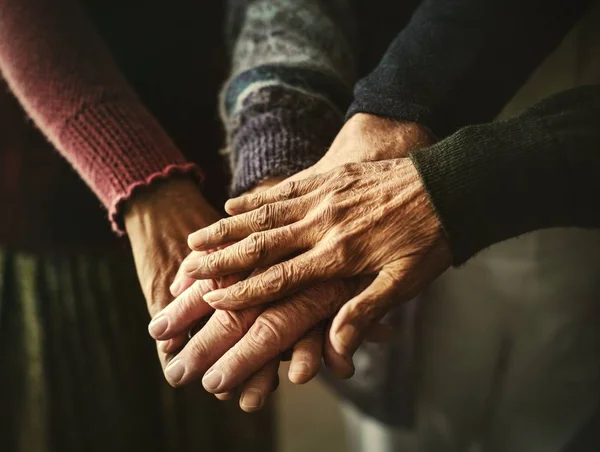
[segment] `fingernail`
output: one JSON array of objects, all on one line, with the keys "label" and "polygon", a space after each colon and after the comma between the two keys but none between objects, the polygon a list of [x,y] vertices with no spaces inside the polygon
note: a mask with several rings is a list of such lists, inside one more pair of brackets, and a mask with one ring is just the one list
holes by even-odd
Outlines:
[{"label": "fingernail", "polygon": [[262,396],[260,391],[256,389],[249,389],[244,395],[241,401],[240,400],[240,404],[243,408],[252,409],[256,409],[261,407],[263,402],[262,401]]},{"label": "fingernail", "polygon": [[309,365],[305,362],[292,362],[289,372],[290,379],[292,379],[292,377],[305,377],[310,375]]},{"label": "fingernail", "polygon": [[183,364],[180,360],[175,360],[170,363],[165,370],[165,375],[168,381],[173,384],[177,384],[183,377],[185,372],[185,368]]},{"label": "fingernail", "polygon": [[186,273],[190,273],[195,271],[199,268],[199,264],[198,260],[194,259],[186,260],[183,264],[183,268]]},{"label": "fingernail", "polygon": [[234,213],[237,208],[238,208],[239,204],[238,198],[232,198],[225,203],[225,210],[230,213]]},{"label": "fingernail", "polygon": [[227,291],[226,289],[219,289],[208,293],[203,296],[204,301],[205,301],[210,304],[224,300],[226,295]]},{"label": "fingernail", "polygon": [[188,236],[188,245],[191,249],[195,249],[201,247],[206,243],[208,238],[205,230],[200,230],[193,233]]},{"label": "fingernail", "polygon": [[217,390],[221,384],[223,377],[222,373],[218,370],[215,369],[208,372],[203,378],[202,382],[205,389],[210,392]]},{"label": "fingernail", "polygon": [[160,338],[166,331],[169,325],[168,317],[161,315],[160,316],[153,318],[148,327],[148,330],[151,336],[156,339]]},{"label": "fingernail", "polygon": [[334,347],[337,353],[344,355],[347,351],[351,351],[353,344],[352,344],[356,338],[357,330],[353,325],[347,324],[342,327],[335,335]]},{"label": "fingernail", "polygon": [[173,282],[169,289],[172,296],[176,297],[180,294],[180,290],[181,284],[179,280]]}]

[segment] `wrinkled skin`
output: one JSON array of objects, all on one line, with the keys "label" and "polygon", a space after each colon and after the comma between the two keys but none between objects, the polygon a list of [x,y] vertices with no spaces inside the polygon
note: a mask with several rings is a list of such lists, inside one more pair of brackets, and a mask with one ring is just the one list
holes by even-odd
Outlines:
[{"label": "wrinkled skin", "polygon": [[[196,281],[181,273],[177,274],[181,264],[189,253],[186,243],[187,236],[195,229],[212,224],[221,217],[203,198],[194,182],[186,179],[176,179],[163,182],[136,194],[128,203],[125,212],[125,223],[132,249],[138,275],[150,315],[154,316],[171,303],[175,295],[183,293],[194,294],[199,298],[196,321],[214,310],[202,301],[202,295],[212,290],[227,286],[240,280],[241,275],[232,275],[225,278],[214,278]],[[256,369],[255,373],[247,377],[240,388],[240,406],[247,411],[253,411],[261,408],[269,394],[276,389],[279,359],[275,358]],[[157,347],[160,360],[164,370],[187,342],[189,329],[194,326],[188,323],[185,330],[181,330],[167,341],[157,341]],[[323,333],[316,329],[295,345],[299,353],[313,361],[320,361],[322,347],[313,345],[322,343]],[[232,391],[216,395],[222,399],[233,398],[235,387]],[[155,321],[149,329],[161,329]],[[209,250],[198,254],[209,254]]]},{"label": "wrinkled skin", "polygon": [[[389,308],[391,295],[395,293],[405,299],[410,298],[450,264],[450,256],[437,219],[434,215],[412,163],[407,159],[342,166],[348,159],[357,161],[404,156],[413,148],[429,144],[434,140],[427,131],[413,124],[400,123],[366,115],[356,115],[342,130],[329,151],[317,164],[269,190],[231,201],[226,205],[231,213],[243,214],[192,234],[188,242],[193,249],[200,251],[222,243],[242,241],[210,256],[193,255],[182,267],[182,274],[195,278],[229,274],[241,270],[274,266],[226,289],[223,300],[216,301],[218,290],[207,297],[214,308],[235,310],[244,308],[258,309],[287,293],[293,294],[238,323],[241,340],[210,369],[220,372],[220,384],[205,379],[205,387],[212,392],[227,390],[267,359],[291,344],[313,325],[338,313],[324,344],[325,363],[334,363],[340,377],[352,375],[352,354],[363,338],[369,335],[380,340],[390,333],[372,326]],[[200,376],[206,370],[197,368],[190,359],[183,362],[186,369],[180,383]],[[204,350],[211,350],[213,341],[206,327],[198,338]],[[327,174],[331,167],[339,168]],[[174,319],[173,326],[182,320]]]},{"label": "wrinkled skin", "polygon": [[242,214],[220,221],[196,234],[195,248],[218,246],[221,242],[238,242],[228,248],[200,258],[184,267],[189,277],[197,278],[224,275],[256,267],[270,267],[264,273],[208,294],[203,298],[216,309],[243,309],[272,301],[308,285],[336,278],[346,278],[359,275],[376,275],[372,283],[362,292],[343,306],[332,328],[335,349],[340,353],[346,353],[357,346],[357,331],[363,330],[390,309],[391,299],[407,300],[415,295],[451,264],[451,257],[440,225],[416,170],[409,158],[345,165],[330,172],[301,181],[288,183],[270,190],[234,200],[228,209]]}]

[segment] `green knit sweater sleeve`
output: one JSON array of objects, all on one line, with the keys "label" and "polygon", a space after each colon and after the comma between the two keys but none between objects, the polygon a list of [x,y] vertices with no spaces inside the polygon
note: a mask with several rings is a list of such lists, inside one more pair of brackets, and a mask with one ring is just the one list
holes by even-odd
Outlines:
[{"label": "green knit sweater sleeve", "polygon": [[460,265],[479,251],[495,243],[537,229],[553,227],[600,227],[600,85],[576,88],[545,99],[527,110],[519,116],[505,121],[466,127],[430,148],[416,151],[410,155],[418,170],[450,242],[456,265]]}]

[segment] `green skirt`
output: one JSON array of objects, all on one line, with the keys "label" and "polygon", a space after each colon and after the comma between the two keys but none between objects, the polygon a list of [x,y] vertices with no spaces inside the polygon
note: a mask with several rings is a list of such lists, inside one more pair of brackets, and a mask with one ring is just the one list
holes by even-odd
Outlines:
[{"label": "green skirt", "polygon": [[131,258],[128,254],[98,255],[35,255],[0,251],[0,449],[4,452],[112,452],[257,451],[268,452],[273,450],[273,423],[271,406],[258,414],[244,414],[234,402],[221,402],[203,390],[200,382],[185,389],[174,390],[165,383],[158,361],[154,344],[147,334],[148,317]]}]

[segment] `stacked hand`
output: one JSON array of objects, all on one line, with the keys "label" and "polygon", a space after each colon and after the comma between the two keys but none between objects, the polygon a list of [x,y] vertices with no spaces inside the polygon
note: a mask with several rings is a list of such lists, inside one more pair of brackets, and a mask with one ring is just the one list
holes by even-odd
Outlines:
[{"label": "stacked hand", "polygon": [[[140,282],[151,316],[155,316],[173,300],[173,294],[177,295],[185,291],[188,297],[195,295],[199,303],[195,304],[195,314],[199,319],[212,313],[213,309],[202,301],[202,294],[239,281],[241,275],[233,275],[223,278],[215,278],[196,281],[177,271],[190,251],[185,242],[190,232],[213,223],[220,218],[217,212],[206,202],[194,182],[184,179],[163,182],[135,195],[128,203],[125,215],[126,228],[128,233]],[[252,405],[257,391],[266,395],[276,387],[278,361],[267,363],[249,378],[241,390],[241,397],[248,405]],[[169,336],[169,341],[157,341],[158,355],[164,369],[185,345],[188,339],[188,331],[180,330],[180,334]],[[153,335],[168,327],[156,321],[151,328]],[[233,394],[221,394],[219,398],[229,398]],[[222,312],[215,319],[223,318]]]},{"label": "stacked hand", "polygon": [[[439,224],[413,165],[405,156],[412,149],[430,144],[432,139],[426,130],[414,124],[399,123],[365,115],[356,115],[342,130],[326,155],[314,166],[273,187],[228,201],[226,208],[234,217],[219,221],[190,235],[189,244],[193,250],[181,267],[175,282],[178,298],[155,318],[149,330],[156,339],[177,343],[179,338],[212,307],[218,311],[165,369],[170,384],[180,385],[202,376],[205,388],[214,394],[228,393],[258,374],[262,383],[260,397],[264,401],[268,381],[277,369],[280,354],[293,347],[290,379],[299,383],[310,380],[317,372],[321,355],[337,376],[346,377],[353,373],[352,354],[364,338],[370,334],[379,340],[386,333],[374,327],[393,302],[411,298],[450,264],[451,257]],[[229,280],[217,288],[200,281],[228,276]],[[169,327],[158,334],[154,327],[160,319],[166,319]],[[332,318],[327,334],[323,339],[323,324]],[[190,278],[198,281],[182,292],[190,283]]]}]

